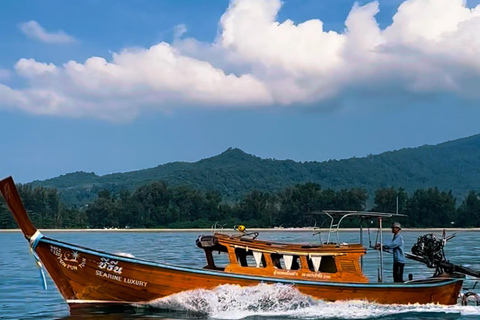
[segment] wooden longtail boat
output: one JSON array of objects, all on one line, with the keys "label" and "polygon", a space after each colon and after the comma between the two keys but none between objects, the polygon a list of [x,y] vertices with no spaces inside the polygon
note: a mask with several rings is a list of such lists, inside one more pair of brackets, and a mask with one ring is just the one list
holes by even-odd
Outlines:
[{"label": "wooden longtail boat", "polygon": [[[450,305],[456,304],[462,285],[462,278],[430,278],[423,281],[414,281],[406,283],[369,283],[367,277],[362,273],[360,261],[367,249],[360,244],[327,244],[309,245],[280,243],[257,240],[257,233],[230,235],[218,233],[208,236],[200,236],[197,240],[197,246],[205,250],[207,265],[202,269],[198,269],[149,261],[107,253],[59,241],[43,236],[31,222],[24,208],[12,178],[0,180],[0,190],[24,235],[29,242],[33,253],[39,265],[45,268],[71,309],[82,307],[118,305],[119,306],[147,304],[153,300],[184,291],[196,289],[211,289],[224,284],[233,284],[243,286],[254,286],[260,283],[272,284],[276,283],[291,284],[302,293],[327,301],[360,299],[384,304],[435,303]],[[219,267],[215,264],[212,253],[217,251],[228,255],[228,264],[224,267]]]}]

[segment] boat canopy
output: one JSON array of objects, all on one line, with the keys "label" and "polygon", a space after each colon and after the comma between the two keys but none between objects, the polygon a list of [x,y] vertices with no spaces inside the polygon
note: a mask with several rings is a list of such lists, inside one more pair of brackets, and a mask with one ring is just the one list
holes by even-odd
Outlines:
[{"label": "boat canopy", "polygon": [[[319,234],[320,240],[321,243],[330,244],[330,237],[332,233],[336,233],[337,243],[340,243],[339,231],[341,227],[343,221],[348,218],[356,218],[360,219],[360,243],[363,244],[362,237],[363,239],[363,221],[368,219],[377,218],[380,226],[383,219],[392,218],[397,218],[408,217],[403,214],[391,213],[377,212],[359,211],[337,210],[324,210],[320,211],[311,213],[311,215],[327,216],[317,227],[317,223],[315,219],[314,234]],[[322,239],[322,235],[321,233],[323,228],[328,229],[328,234],[326,240]]]}]

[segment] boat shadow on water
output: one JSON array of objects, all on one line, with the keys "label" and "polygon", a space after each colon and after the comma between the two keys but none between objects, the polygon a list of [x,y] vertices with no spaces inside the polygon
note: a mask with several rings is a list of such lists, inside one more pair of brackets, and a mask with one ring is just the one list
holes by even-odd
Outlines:
[{"label": "boat shadow on water", "polygon": [[[75,312],[68,316],[57,319],[60,320],[96,320],[103,319],[107,320],[128,319],[173,319],[177,320],[200,319],[220,319],[202,313],[187,311],[166,310],[156,308],[118,307],[113,307],[89,308]],[[478,315],[465,316],[458,312],[451,313],[447,311],[443,312],[425,312],[413,311],[396,314],[392,310],[391,314],[379,316],[368,316],[360,317],[356,316],[346,317],[327,317],[320,315],[311,314],[307,316],[291,316],[279,314],[261,315],[251,315],[241,318],[243,320],[261,320],[304,319],[312,320],[321,319],[337,320],[354,319],[370,319],[393,320],[399,319],[406,320],[431,319],[444,319],[448,320],[461,319],[478,319]]]},{"label": "boat shadow on water", "polygon": [[161,309],[150,307],[121,307],[117,306],[107,307],[104,306],[100,307],[87,307],[83,309],[72,312],[69,316],[58,318],[60,320],[81,320],[96,320],[103,319],[107,320],[126,319],[208,319],[208,315],[204,314],[186,311],[170,310]]}]

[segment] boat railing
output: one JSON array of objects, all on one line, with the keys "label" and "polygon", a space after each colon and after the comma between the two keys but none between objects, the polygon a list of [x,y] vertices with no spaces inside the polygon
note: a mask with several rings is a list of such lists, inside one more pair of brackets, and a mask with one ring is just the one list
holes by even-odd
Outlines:
[{"label": "boat railing", "polygon": [[[320,244],[328,244],[330,243],[330,239],[331,233],[336,232],[336,229],[333,228],[335,225],[333,221],[333,217],[329,216],[329,218],[325,219],[321,222],[319,226],[317,226],[317,222],[314,218],[315,223],[313,229],[313,236],[318,235]],[[325,240],[324,242],[324,238],[322,235],[322,230],[324,230],[327,228],[326,224],[328,224],[328,231],[326,231],[327,235]],[[339,243],[339,236],[337,232],[337,243]]]},{"label": "boat railing", "polygon": [[[336,235],[336,243],[340,245],[340,239],[339,232],[341,224],[345,218],[353,216],[358,216],[359,211],[331,211],[323,210],[320,214],[326,215],[328,217],[323,220],[319,227],[316,227],[317,222],[315,220],[315,224],[313,234],[314,235],[318,234],[320,239],[320,244],[331,244],[331,237],[333,233]],[[328,228],[326,239],[326,242],[322,237],[322,229],[325,229]]]},{"label": "boat railing", "polygon": [[247,239],[254,240],[259,236],[259,232],[243,232],[245,233],[240,233],[231,237],[236,238]]},{"label": "boat railing", "polygon": [[224,228],[227,224],[228,223],[222,224],[221,224],[217,222],[213,224],[211,228],[212,230],[212,234],[218,233],[222,234],[224,232]]},{"label": "boat railing", "polygon": [[[356,218],[360,219],[360,225],[359,223],[360,230],[362,233],[363,221],[367,219],[379,218],[406,217],[402,214],[385,213],[375,212],[358,211],[336,210],[321,210],[323,211],[311,213],[314,215],[323,215],[327,218],[323,220],[319,227],[317,227],[317,222],[314,218],[315,223],[313,233],[313,235],[319,235],[321,245],[322,244],[327,244],[331,243],[332,234],[336,234],[336,243],[340,245],[340,239],[339,232],[345,219],[350,218]],[[327,232],[326,240],[322,236],[322,230],[327,229],[329,230],[323,232]]]},{"label": "boat railing", "polygon": [[213,235],[218,234],[228,234],[233,238],[242,238],[254,240],[259,236],[259,232],[253,232],[247,231],[243,225],[237,226],[236,224],[233,229],[234,233],[232,236],[231,232],[225,232],[225,227],[228,223],[222,224],[216,222],[211,227]]}]

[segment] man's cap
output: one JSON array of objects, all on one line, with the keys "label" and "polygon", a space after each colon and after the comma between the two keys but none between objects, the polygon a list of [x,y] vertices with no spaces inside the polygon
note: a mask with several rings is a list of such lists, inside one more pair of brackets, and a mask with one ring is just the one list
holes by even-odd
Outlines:
[{"label": "man's cap", "polygon": [[401,226],[402,225],[398,222],[394,222],[392,225],[392,228],[398,227],[396,228],[402,229]]}]

